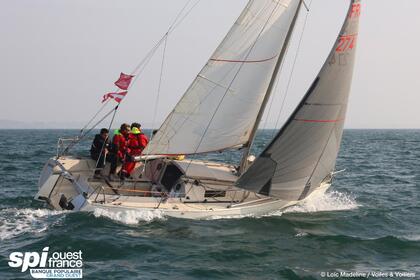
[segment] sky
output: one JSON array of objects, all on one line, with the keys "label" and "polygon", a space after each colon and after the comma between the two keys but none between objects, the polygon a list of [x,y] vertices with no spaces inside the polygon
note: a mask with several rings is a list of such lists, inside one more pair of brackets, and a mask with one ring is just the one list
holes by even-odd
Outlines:
[{"label": "sky", "polygon": [[[69,128],[80,127],[88,121],[101,106],[102,95],[115,89],[114,82],[121,72],[130,73],[152,47],[163,35],[187,0],[0,0],[0,82],[2,86],[0,108],[0,126],[22,122],[35,127],[40,126]],[[345,128],[420,128],[420,85],[419,18],[420,0],[363,0],[355,71]],[[139,121],[145,127],[158,127],[180,98],[221,41],[246,4],[246,0],[202,0],[168,38],[159,101],[155,110],[162,54],[162,48],[154,56],[145,72],[139,77],[119,109],[115,123]],[[261,128],[272,128],[277,121],[283,97],[286,105],[280,113],[279,126],[286,119],[313,81],[325,60],[339,31],[348,6],[348,1],[323,0],[305,0],[310,7],[309,13],[302,9],[272,103],[272,111],[262,119]],[[291,74],[295,57],[296,61],[289,89],[286,94],[287,83]],[[297,49],[299,37],[303,35],[301,47]],[[307,15],[307,25],[303,27]]]}]

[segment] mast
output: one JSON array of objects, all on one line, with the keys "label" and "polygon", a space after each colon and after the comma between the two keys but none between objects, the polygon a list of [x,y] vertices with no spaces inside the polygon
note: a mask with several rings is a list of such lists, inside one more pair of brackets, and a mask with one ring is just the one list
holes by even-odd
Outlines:
[{"label": "mast", "polygon": [[241,161],[239,168],[239,174],[241,174],[246,170],[247,166],[247,159],[249,155],[257,130],[264,113],[267,104],[271,96],[276,80],[280,67],[283,61],[295,26],[297,21],[301,6],[304,0],[300,0],[297,10],[293,19],[289,30],[286,36],[285,42],[282,48],[274,70],[266,93],[259,111],[255,122],[252,130],[249,137],[249,141],[244,145],[244,149]]}]

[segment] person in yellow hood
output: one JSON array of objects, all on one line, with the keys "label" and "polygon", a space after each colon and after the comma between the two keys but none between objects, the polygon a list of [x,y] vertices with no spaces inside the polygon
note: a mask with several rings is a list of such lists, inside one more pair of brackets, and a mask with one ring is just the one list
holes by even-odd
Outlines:
[{"label": "person in yellow hood", "polygon": [[126,177],[129,177],[134,169],[135,168],[135,164],[134,157],[139,156],[143,153],[142,152],[147,145],[148,144],[148,140],[147,136],[143,133],[142,134],[141,128],[136,125],[136,123],[132,124],[135,125],[131,130],[130,136],[127,143],[128,152],[127,153],[128,155],[122,169],[122,175]]}]

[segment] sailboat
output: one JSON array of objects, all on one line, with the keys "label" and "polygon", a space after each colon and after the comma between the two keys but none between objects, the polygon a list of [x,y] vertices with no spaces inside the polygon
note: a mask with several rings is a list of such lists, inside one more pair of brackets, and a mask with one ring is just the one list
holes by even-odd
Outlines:
[{"label": "sailboat", "polygon": [[[323,193],[331,186],[335,171],[335,165],[340,146],[353,73],[360,11],[360,0],[349,0],[349,7],[342,28],[324,64],[299,104],[279,131],[256,159],[250,156],[250,150],[266,106],[271,95],[300,11],[305,4],[303,0],[250,0],[224,39],[163,123],[158,131],[137,161],[133,179],[122,182],[97,179],[92,176],[96,165],[93,160],[66,155],[59,155],[46,163],[39,180],[39,191],[34,198],[60,210],[83,211],[105,210],[110,212],[157,210],[168,216],[193,219],[248,215],[260,215],[283,209],[303,201],[318,193]],[[193,159],[195,155],[224,151],[228,149],[237,149],[243,153],[239,166]]]}]

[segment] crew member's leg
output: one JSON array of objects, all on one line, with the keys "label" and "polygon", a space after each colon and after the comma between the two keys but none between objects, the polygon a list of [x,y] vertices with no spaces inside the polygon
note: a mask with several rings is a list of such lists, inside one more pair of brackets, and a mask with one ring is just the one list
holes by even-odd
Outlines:
[{"label": "crew member's leg", "polygon": [[101,170],[105,167],[105,159],[103,154],[99,157],[99,161],[98,159],[96,159],[97,163],[96,166],[95,175],[99,175],[101,174]]},{"label": "crew member's leg", "polygon": [[118,162],[118,158],[116,154],[110,154],[109,158],[110,164],[111,162],[110,171],[109,175],[115,175],[117,167]]}]

